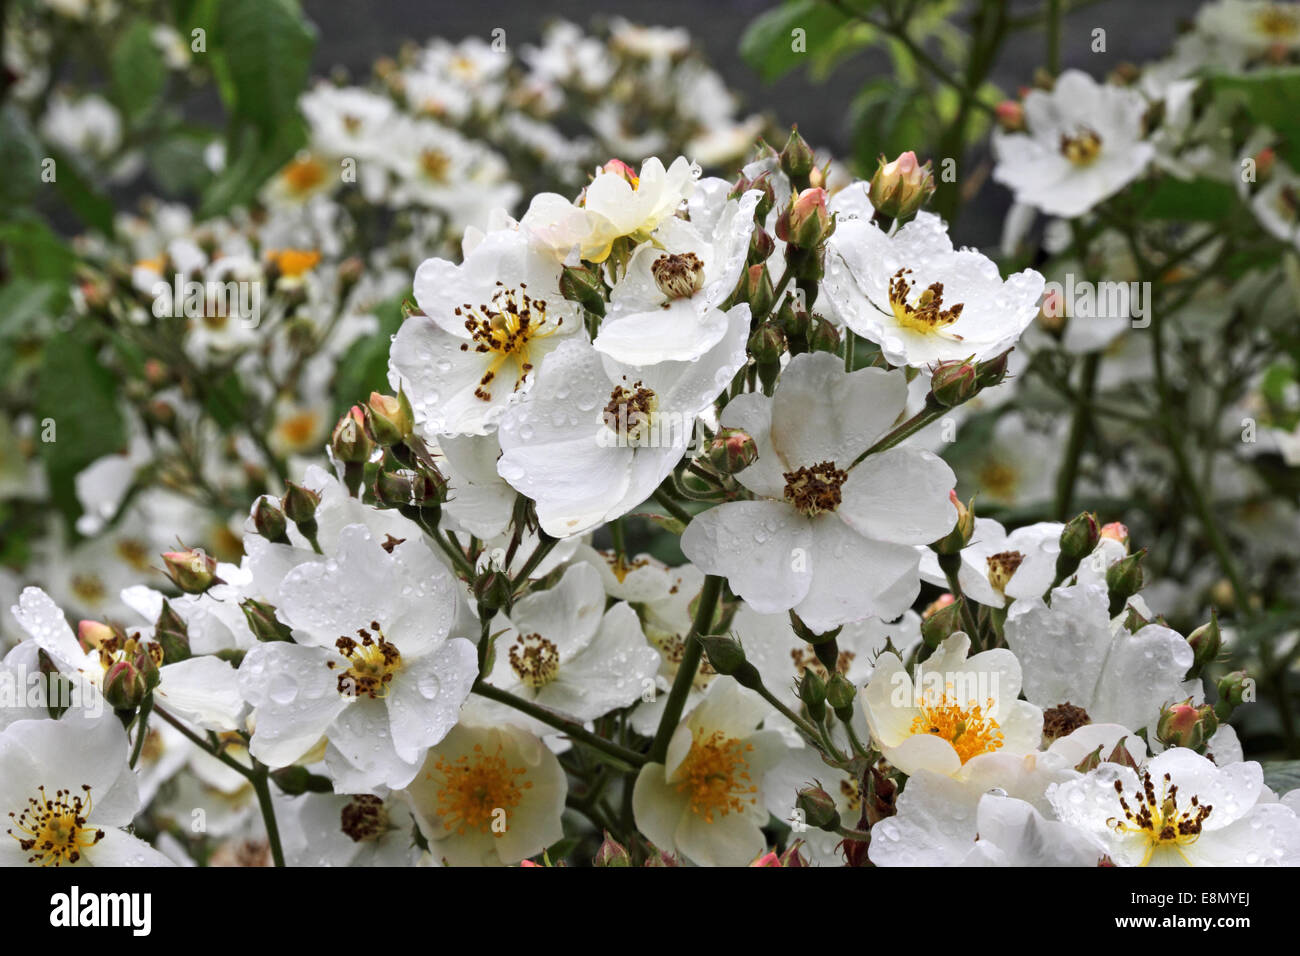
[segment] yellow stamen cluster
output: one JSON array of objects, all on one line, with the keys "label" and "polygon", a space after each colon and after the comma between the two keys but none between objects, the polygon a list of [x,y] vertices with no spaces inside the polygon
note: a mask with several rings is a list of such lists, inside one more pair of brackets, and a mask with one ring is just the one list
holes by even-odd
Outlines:
[{"label": "yellow stamen cluster", "polygon": [[534,633],[529,635],[521,635],[508,651],[509,664],[522,683],[535,689],[540,689],[555,680],[558,675],[560,660],[558,649],[554,643],[538,634]]},{"label": "yellow stamen cluster", "polygon": [[1087,128],[1082,128],[1073,136],[1062,134],[1060,141],[1060,152],[1073,164],[1077,166],[1086,166],[1096,161],[1100,154],[1102,141],[1099,135],[1094,130]]},{"label": "yellow stamen cluster", "polygon": [[962,302],[945,309],[943,299],[944,287],[942,282],[933,282],[918,294],[914,302],[909,302],[915,281],[906,278],[913,271],[903,267],[891,278],[889,294],[890,304],[896,320],[900,326],[922,334],[931,334],[946,328],[958,321],[965,306]]},{"label": "yellow stamen cluster", "polygon": [[530,297],[525,283],[520,282],[518,288],[507,288],[499,281],[490,303],[482,303],[475,307],[468,302],[455,309],[455,315],[464,317],[464,323],[472,342],[461,344],[460,350],[494,354],[488,368],[475,390],[475,396],[484,401],[491,400],[491,385],[506,360],[514,356],[520,366],[512,390],[517,389],[522,379],[534,366],[529,360],[528,349],[531,340],[552,335],[564,323],[562,318],[551,320],[547,313],[547,301]]},{"label": "yellow stamen cluster", "polygon": [[746,755],[753,750],[752,745],[735,738],[726,737],[721,731],[704,732],[697,729],[690,750],[677,772],[676,790],[689,796],[691,812],[712,824],[717,816],[743,812],[746,804],[755,804],[758,788],[750,779]]},{"label": "yellow stamen cluster", "polygon": [[[668,666],[670,674],[675,677],[677,670],[683,659],[685,648],[685,642],[681,634],[661,631],[647,624],[646,631],[648,640],[659,652],[663,660]],[[716,671],[708,661],[707,657],[701,660],[693,681],[694,690],[704,691],[717,675]]]},{"label": "yellow stamen cluster", "polygon": [[1019,481],[1019,471],[1011,465],[1000,461],[988,461],[978,472],[979,487],[988,494],[1005,501],[1012,499]]},{"label": "yellow stamen cluster", "polygon": [[786,484],[783,496],[801,513],[808,517],[814,517],[821,513],[835,510],[841,502],[841,487],[847,479],[847,471],[838,469],[834,462],[824,461],[810,467],[805,466],[783,474]]},{"label": "yellow stamen cluster", "polygon": [[314,157],[299,157],[289,162],[283,170],[281,175],[290,192],[299,196],[309,193],[317,187],[324,183],[327,175],[324,165]]},{"label": "yellow stamen cluster", "polygon": [[444,153],[435,149],[425,149],[420,154],[419,160],[422,173],[429,179],[440,183],[446,181],[451,167],[451,159]]},{"label": "yellow stamen cluster", "polygon": [[1294,10],[1275,3],[1259,11],[1255,17],[1255,27],[1260,34],[1275,41],[1291,40],[1300,32],[1300,15]]},{"label": "yellow stamen cluster", "polygon": [[84,851],[98,843],[105,835],[103,830],[90,828],[87,823],[92,807],[89,785],[81,785],[84,796],[73,796],[69,790],[57,790],[53,798],[48,796],[43,786],[38,789],[39,797],[28,798],[28,806],[19,813],[8,813],[15,826],[7,830],[8,834],[18,842],[23,851],[31,854],[26,862],[42,866],[58,866],[79,863]]},{"label": "yellow stamen cluster", "polygon": [[[810,668],[823,680],[829,680],[830,675],[826,668],[817,657],[811,647],[806,646],[791,650],[791,657],[793,661],[796,675],[802,677],[805,671]],[[839,673],[847,674],[855,655],[853,651],[841,650],[837,656],[836,669]]]},{"label": "yellow stamen cluster", "polygon": [[314,250],[287,248],[280,250],[273,250],[267,253],[267,258],[276,268],[282,277],[299,278],[316,266],[321,261],[321,252]]},{"label": "yellow stamen cluster", "polygon": [[963,706],[954,700],[951,685],[941,701],[923,703],[919,708],[920,712],[913,720],[910,730],[912,734],[926,734],[939,737],[951,743],[963,764],[975,756],[1000,749],[1004,742],[1004,736],[996,720],[985,713],[995,705],[990,697],[983,706],[972,700]]},{"label": "yellow stamen cluster", "polygon": [[[360,640],[342,635],[336,642],[336,647],[350,666],[338,675],[338,692],[346,696],[359,697],[364,694],[373,699],[381,699],[387,696],[392,679],[401,666],[401,655],[397,648],[387,641],[378,623],[371,621],[370,630],[360,627],[356,632]],[[332,670],[338,669],[339,662],[330,659],[326,666]]]},{"label": "yellow stamen cluster", "polygon": [[523,778],[527,772],[526,767],[512,767],[499,750],[494,754],[487,754],[481,745],[475,745],[472,754],[464,754],[450,762],[440,756],[435,765],[435,771],[442,775],[444,783],[437,791],[437,812],[446,831],[462,835],[471,830],[502,835],[491,828],[498,809],[508,813],[520,805],[526,791],[532,788],[532,782]]},{"label": "yellow stamen cluster", "polygon": [[1169,773],[1163,776],[1159,796],[1149,772],[1144,769],[1138,773],[1141,789],[1133,794],[1133,806],[1125,796],[1121,781],[1116,780],[1114,785],[1125,819],[1111,818],[1106,823],[1118,833],[1135,833],[1143,835],[1149,844],[1141,865],[1146,865],[1159,847],[1166,846],[1177,850],[1196,841],[1202,832],[1204,822],[1212,812],[1212,805],[1201,805],[1197,796],[1193,795],[1184,808],[1178,809],[1178,786],[1172,783]]}]

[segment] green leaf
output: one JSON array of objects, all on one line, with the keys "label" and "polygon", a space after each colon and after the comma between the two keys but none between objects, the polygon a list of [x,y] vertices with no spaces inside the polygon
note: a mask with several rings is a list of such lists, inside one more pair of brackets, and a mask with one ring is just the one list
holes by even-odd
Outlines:
[{"label": "green leaf", "polygon": [[30,214],[17,216],[10,222],[0,223],[0,252],[10,273],[32,280],[47,281],[55,287],[55,294],[46,306],[53,312],[60,312],[68,303],[77,260],[70,248],[44,222]]},{"label": "green leaf", "polygon": [[48,314],[49,303],[55,299],[61,290],[57,284],[47,281],[36,281],[23,276],[15,276],[0,288],[0,341],[21,335],[30,330],[33,323]]},{"label": "green leaf", "polygon": [[842,38],[836,35],[848,22],[845,14],[830,4],[816,0],[793,0],[764,13],[747,28],[740,41],[741,57],[754,68],[765,82],[771,82],[800,66],[810,66],[816,57],[835,59],[833,49]]},{"label": "green leaf", "polygon": [[167,81],[168,70],[160,51],[154,42],[150,23],[142,19],[137,21],[116,41],[110,59],[112,99],[130,119],[138,118],[152,108],[162,94]]},{"label": "green leaf", "polygon": [[81,511],[75,492],[75,476],[94,460],[122,449],[126,443],[126,432],[117,401],[115,375],[99,361],[98,351],[88,339],[85,329],[74,328],[51,339],[46,346],[35,399],[38,434],[52,421],[55,441],[41,441],[39,449],[45,467],[53,502],[71,526]]},{"label": "green leaf", "polygon": [[110,197],[102,191],[96,183],[93,175],[83,164],[80,158],[61,150],[50,150],[55,162],[55,185],[61,197],[83,223],[107,235],[111,235],[114,228],[114,204]]},{"label": "green leaf", "polygon": [[314,29],[304,18],[296,0],[224,0],[216,9],[214,41],[229,79],[227,108],[239,121],[250,123],[262,133],[264,140],[272,139],[278,126],[297,112],[297,99],[307,82],[316,35]]},{"label": "green leaf", "polygon": [[1300,155],[1300,67],[1285,67],[1274,69],[1258,70],[1242,75],[1215,75],[1210,78],[1211,89],[1216,93],[1239,99],[1247,112],[1255,122],[1270,127],[1284,138],[1285,142],[1278,150],[1286,159]]},{"label": "green leaf", "polygon": [[406,296],[401,296],[385,303],[375,309],[381,327],[372,335],[358,340],[352,344],[340,364],[333,388],[336,416],[340,416],[352,405],[365,400],[372,391],[388,391],[388,358],[391,339],[402,323],[402,304]]},{"label": "green leaf", "polygon": [[1300,760],[1288,761],[1267,761],[1260,763],[1263,769],[1265,785],[1281,795],[1300,787]]},{"label": "green leaf", "polygon": [[1201,179],[1186,181],[1164,176],[1149,191],[1142,214],[1146,219],[1184,221],[1220,221],[1237,209],[1237,197],[1234,188],[1230,184]]},{"label": "green leaf", "polygon": [[0,166],[5,172],[0,178],[0,203],[7,209],[30,202],[42,185],[41,178],[41,164],[44,157],[44,150],[25,117],[15,107],[9,106],[0,111]]},{"label": "green leaf", "polygon": [[251,201],[266,180],[281,168],[307,143],[307,130],[301,118],[295,115],[286,118],[280,127],[267,139],[251,126],[244,126],[238,134],[234,134],[239,145],[233,150],[227,143],[227,166],[205,188],[199,214],[200,218],[210,218]]}]

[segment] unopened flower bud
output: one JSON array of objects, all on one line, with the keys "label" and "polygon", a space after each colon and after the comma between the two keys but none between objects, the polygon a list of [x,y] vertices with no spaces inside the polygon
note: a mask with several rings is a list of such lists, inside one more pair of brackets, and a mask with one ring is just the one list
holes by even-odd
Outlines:
[{"label": "unopened flower bud", "polygon": [[1140,562],[1147,552],[1143,550],[1125,557],[1108,568],[1106,575],[1106,581],[1110,596],[1110,613],[1112,617],[1118,615],[1126,604],[1128,599],[1141,589],[1143,582],[1143,574]]},{"label": "unopened flower bud", "polygon": [[104,699],[116,710],[134,710],[142,703],[149,690],[145,678],[131,660],[119,660],[108,669],[103,680],[102,688]]},{"label": "unopened flower bud", "polygon": [[995,387],[1003,382],[1008,374],[1009,350],[1000,355],[977,364],[977,378],[978,386],[982,389]]},{"label": "unopened flower bud", "polygon": [[88,651],[101,648],[106,642],[118,637],[118,632],[108,625],[103,623],[91,620],[81,620],[78,625],[77,636],[82,649]]},{"label": "unopened flower bud", "polygon": [[215,584],[223,582],[215,575],[216,561],[199,549],[187,549],[180,551],[165,552],[161,556],[167,569],[168,575],[180,590],[192,594],[202,594]]},{"label": "unopened flower bud", "polygon": [[603,175],[615,175],[622,179],[635,189],[640,181],[637,172],[627,164],[616,158],[611,158],[600,168]]},{"label": "unopened flower bud", "polygon": [[710,664],[717,673],[731,677],[744,687],[754,689],[761,685],[761,679],[755,666],[748,662],[744,651],[739,642],[730,635],[705,635],[701,639],[705,652]]},{"label": "unopened flower bud", "polygon": [[932,368],[931,387],[931,395],[935,403],[945,408],[951,408],[959,405],[974,397],[980,390],[977,371],[969,360],[940,361]]},{"label": "unopened flower bud", "polygon": [[606,308],[604,285],[598,272],[584,267],[567,266],[562,269],[559,284],[560,292],[566,300],[576,302],[589,312],[604,317]]},{"label": "unopened flower bud", "polygon": [[755,441],[746,431],[734,428],[723,428],[713,438],[706,453],[708,464],[722,474],[733,475],[750,466],[759,457]]},{"label": "unopened flower bud", "polygon": [[1129,530],[1126,525],[1119,522],[1110,522],[1100,528],[1100,537],[1117,541],[1122,544],[1127,548],[1130,538]]},{"label": "unopened flower bud", "polygon": [[755,221],[759,223],[765,222],[775,203],[775,193],[771,181],[771,174],[765,171],[749,184],[748,188],[758,190],[762,193],[754,212]]},{"label": "unopened flower bud", "polygon": [[953,634],[963,630],[961,615],[963,599],[948,595],[949,599],[947,603],[935,609],[921,623],[921,633],[924,644],[932,650],[938,647]]},{"label": "unopened flower bud", "polygon": [[826,696],[826,685],[814,668],[806,667],[798,684],[799,696],[813,721],[819,723],[825,718]]},{"label": "unopened flower bud", "polygon": [[996,120],[1001,129],[1006,132],[1020,132],[1026,128],[1024,107],[1018,100],[1007,99],[1001,102],[995,107],[995,114]]},{"label": "unopened flower bud", "polygon": [[827,684],[826,695],[827,703],[842,722],[848,723],[852,720],[853,712],[853,704],[856,694],[856,689],[846,676],[837,670],[830,675],[830,679]]},{"label": "unopened flower bud", "polygon": [[253,524],[260,536],[275,543],[286,544],[291,543],[286,533],[287,527],[287,517],[277,501],[269,496],[263,496],[257,500],[252,511]]},{"label": "unopened flower bud", "polygon": [[1187,643],[1192,647],[1194,654],[1193,664],[1185,679],[1194,679],[1200,677],[1204,670],[1217,656],[1222,646],[1222,636],[1217,619],[1217,614],[1211,611],[1211,621],[1199,627],[1187,636]]},{"label": "unopened flower bud", "polygon": [[936,187],[929,162],[920,165],[914,152],[908,150],[891,162],[886,162],[883,156],[879,157],[877,170],[870,181],[869,198],[874,208],[883,215],[904,223],[911,220],[935,191]]},{"label": "unopened flower bud", "polygon": [[489,566],[474,581],[472,590],[478,603],[490,612],[508,608],[512,600],[513,590],[509,576],[501,569]]},{"label": "unopened flower bud", "polygon": [[792,201],[787,222],[785,240],[803,249],[812,249],[818,247],[833,232],[833,221],[827,207],[828,196],[825,190],[820,188],[808,188],[801,192]]},{"label": "unopened flower bud", "polygon": [[815,163],[815,157],[812,149],[800,135],[796,126],[792,130],[790,137],[780,154],[780,168],[793,180],[799,181],[807,177],[814,167]]},{"label": "unopened flower bud", "polygon": [[283,793],[290,796],[297,796],[307,793],[331,793],[333,789],[332,783],[328,778],[318,774],[314,774],[301,765],[294,764],[272,771],[269,775]]},{"label": "unopened flower bud", "polygon": [[1205,743],[1218,729],[1218,721],[1210,707],[1203,705],[1199,707],[1192,706],[1189,700],[1182,703],[1169,706],[1162,711],[1158,720],[1156,733],[1157,739],[1168,747],[1181,747],[1197,750],[1202,749]]},{"label": "unopened flower bud", "polygon": [[377,443],[386,447],[401,443],[411,436],[414,426],[412,409],[404,393],[400,391],[398,396],[383,395],[377,392],[372,392],[366,406],[366,419],[370,434]]},{"label": "unopened flower bud", "polygon": [[1059,539],[1060,555],[1073,559],[1076,563],[1091,554],[1096,547],[1101,533],[1095,514],[1084,512],[1071,519],[1065,526]]},{"label": "unopened flower bud", "polygon": [[826,830],[835,830],[840,824],[840,815],[833,798],[821,786],[813,785],[798,790],[796,798],[796,808],[802,812],[804,822],[811,827]]},{"label": "unopened flower bud", "polygon": [[1218,703],[1216,710],[1217,715],[1224,720],[1231,716],[1232,710],[1244,703],[1254,702],[1255,698],[1255,689],[1254,680],[1242,669],[1225,675],[1217,683]]},{"label": "unopened flower bud", "polygon": [[593,861],[593,865],[599,867],[631,867],[631,857],[626,847],[614,840],[606,830],[603,840]]},{"label": "unopened flower bud", "polygon": [[821,316],[815,314],[811,316],[808,340],[809,352],[820,352],[837,353],[841,344],[841,337],[840,332],[833,322]]},{"label": "unopened flower bud", "polygon": [[760,365],[767,363],[779,363],[781,355],[785,351],[786,343],[785,334],[777,323],[772,320],[764,320],[749,338],[748,347],[749,352]]},{"label": "unopened flower bud", "polygon": [[774,298],[774,292],[770,277],[764,264],[760,263],[749,267],[745,273],[743,295],[745,300],[749,303],[752,315],[765,315],[771,308]]},{"label": "unopened flower bud", "polygon": [[368,461],[375,447],[365,428],[365,413],[361,406],[355,404],[340,418],[331,435],[330,446],[336,460],[345,463],[363,463]]},{"label": "unopened flower bud", "polygon": [[294,482],[288,482],[286,493],[281,502],[282,511],[286,517],[298,525],[308,522],[314,521],[316,510],[320,502],[320,495],[316,492]]},{"label": "unopened flower bud", "polygon": [[188,659],[191,655],[187,626],[172,607],[169,601],[164,599],[161,611],[155,625],[154,638],[162,649],[164,662],[170,664]]},{"label": "unopened flower bud", "polygon": [[779,858],[779,866],[792,868],[797,867],[809,867],[808,861],[804,859],[802,851],[803,845],[803,840],[795,840]]},{"label": "unopened flower bud", "polygon": [[747,258],[747,262],[752,265],[765,262],[771,257],[775,250],[775,244],[770,234],[761,226],[756,226],[752,234]]},{"label": "unopened flower bud", "polygon": [[1266,147],[1258,152],[1254,158],[1256,167],[1256,175],[1258,179],[1263,179],[1270,176],[1274,167],[1276,160],[1276,151],[1271,147]]},{"label": "unopened flower bud", "polygon": [[271,605],[250,598],[240,602],[239,606],[255,638],[261,642],[292,642],[292,630],[276,617],[275,610]]},{"label": "unopened flower bud", "polygon": [[947,535],[930,545],[931,549],[942,555],[957,555],[970,543],[974,529],[973,497],[969,504],[963,504],[957,496],[955,490],[950,490],[949,498],[957,513],[957,518],[953,528]]}]

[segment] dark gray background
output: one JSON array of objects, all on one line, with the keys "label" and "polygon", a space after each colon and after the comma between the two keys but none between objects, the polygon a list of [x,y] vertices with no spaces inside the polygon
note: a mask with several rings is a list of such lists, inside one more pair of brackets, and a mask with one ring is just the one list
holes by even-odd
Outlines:
[{"label": "dark gray background", "polygon": [[[346,0],[303,0],[303,8],[320,30],[315,73],[324,74],[336,66],[346,67],[355,79],[365,79],[376,57],[394,54],[404,40],[422,41],[435,35],[455,40],[472,34],[488,38],[494,28],[504,27],[511,48],[536,40],[546,21],[559,17],[589,28],[600,17],[622,16],[634,22],[688,27],[715,67],[741,97],[745,110],[769,112],[782,124],[797,123],[810,141],[843,156],[849,151],[845,117],[853,95],[865,77],[889,71],[888,60],[861,55],[840,68],[828,84],[813,84],[800,71],[766,87],[738,55],[739,37],[757,15],[777,5],[777,0],[640,0],[553,0],[541,4],[510,0],[477,0],[461,3],[424,0],[377,0],[363,4]],[[1100,77],[1124,61],[1141,63],[1165,54],[1180,26],[1195,16],[1198,0],[1103,0],[1066,16],[1062,42],[1063,66],[1080,68]],[[1006,91],[1028,83],[1046,56],[1043,33],[1026,31],[1005,49],[992,77]],[[986,186],[956,232],[960,240],[977,245],[995,244],[1006,194],[1000,187]],[[1098,26],[1107,30],[1107,52],[1091,53],[1091,31]],[[1042,0],[1012,2],[1013,12],[1030,12],[1042,8]]]}]

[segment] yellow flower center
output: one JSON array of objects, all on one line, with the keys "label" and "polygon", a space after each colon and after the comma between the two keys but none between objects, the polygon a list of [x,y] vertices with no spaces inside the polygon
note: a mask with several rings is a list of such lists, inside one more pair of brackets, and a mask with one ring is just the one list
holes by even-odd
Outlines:
[{"label": "yellow flower center", "polygon": [[978,477],[980,488],[987,494],[1004,501],[1008,501],[1013,499],[1020,475],[1017,470],[1009,464],[998,461],[987,462],[979,472]]},{"label": "yellow flower center", "polygon": [[709,734],[696,730],[690,750],[677,772],[676,790],[689,796],[691,811],[709,823],[715,822],[715,816],[724,816],[732,812],[743,812],[745,805],[756,803],[757,787],[750,778],[746,756],[754,747],[738,739],[726,737],[719,730]]},{"label": "yellow flower center", "polygon": [[71,579],[70,584],[72,590],[77,599],[87,606],[95,606],[104,601],[107,596],[107,589],[99,576],[93,573],[75,574]]},{"label": "yellow flower center", "polygon": [[556,332],[564,322],[562,317],[552,319],[547,313],[547,301],[530,297],[526,290],[526,284],[521,282],[517,289],[501,286],[494,292],[491,303],[483,303],[475,307],[467,302],[453,311],[463,319],[472,341],[460,345],[461,352],[473,351],[491,356],[488,367],[475,390],[475,396],[484,401],[491,400],[491,385],[507,360],[513,358],[519,366],[511,390],[517,389],[526,375],[534,367],[529,357],[529,347],[532,340],[548,337]]},{"label": "yellow flower center", "polygon": [[303,450],[315,443],[321,431],[321,417],[315,410],[303,409],[287,415],[275,425],[275,434],[280,444],[290,450]]},{"label": "yellow flower center", "polygon": [[988,580],[992,588],[999,594],[1004,594],[1005,588],[1023,561],[1024,555],[1017,551],[1006,551],[990,556],[986,559]]},{"label": "yellow flower center", "polygon": [[288,248],[281,250],[275,250],[268,253],[267,258],[275,265],[282,276],[292,278],[299,278],[316,266],[321,261],[321,255],[319,251]]},{"label": "yellow flower center", "polygon": [[912,734],[927,734],[947,740],[954,748],[963,764],[975,756],[1000,749],[1004,742],[1004,736],[996,720],[985,713],[993,708],[993,699],[989,698],[983,706],[972,700],[963,706],[955,701],[950,684],[942,700],[921,704],[919,713],[913,720],[910,730]]},{"label": "yellow flower center", "polygon": [[31,854],[26,862],[42,866],[76,865],[81,859],[83,851],[99,842],[104,836],[104,831],[89,827],[87,821],[93,805],[89,786],[82,785],[83,796],[73,796],[69,790],[57,790],[53,798],[47,795],[44,786],[38,789],[38,797],[29,798],[27,806],[19,813],[9,812],[13,827],[7,830],[8,834],[18,842],[23,851]]},{"label": "yellow flower center", "polygon": [[424,175],[431,180],[441,183],[446,181],[451,167],[451,160],[446,154],[436,149],[425,149],[420,154],[420,168]]},{"label": "yellow flower center", "polygon": [[1174,850],[1181,855],[1181,847],[1194,843],[1200,836],[1204,822],[1212,812],[1213,806],[1200,804],[1197,796],[1193,795],[1182,810],[1178,805],[1178,786],[1172,783],[1169,773],[1163,776],[1159,795],[1148,771],[1139,771],[1140,789],[1132,795],[1133,805],[1124,795],[1122,783],[1117,779],[1114,785],[1124,815],[1123,819],[1109,818],[1106,824],[1119,833],[1134,833],[1142,835],[1147,840],[1147,848],[1141,866],[1147,865],[1156,851],[1163,848]]},{"label": "yellow flower center", "polygon": [[[667,666],[670,676],[675,677],[684,656],[685,642],[681,634],[662,630],[647,622],[645,629],[647,638],[653,647],[659,651],[661,657]],[[706,658],[701,660],[693,681],[693,689],[704,692],[717,674]]]},{"label": "yellow flower center", "polygon": [[115,549],[119,557],[134,569],[141,572],[149,567],[150,553],[148,546],[143,542],[134,538],[120,538],[115,545]]},{"label": "yellow flower center", "polygon": [[1259,33],[1275,41],[1289,40],[1300,33],[1300,19],[1295,11],[1286,9],[1278,5],[1274,5],[1260,11],[1255,18],[1255,26]]},{"label": "yellow flower center", "polygon": [[[335,645],[349,666],[338,675],[338,692],[349,697],[360,697],[363,693],[373,699],[381,699],[387,696],[393,677],[402,665],[401,656],[397,648],[387,641],[378,623],[371,621],[370,630],[362,628],[357,629],[358,640],[345,636],[339,637]],[[327,661],[327,667],[332,670],[338,669],[339,661]]]},{"label": "yellow flower center", "polygon": [[1077,166],[1086,166],[1096,161],[1100,154],[1102,142],[1100,137],[1095,131],[1088,128],[1083,128],[1073,136],[1062,135],[1060,141],[1060,152],[1072,163]]},{"label": "yellow flower center", "polygon": [[472,754],[464,754],[449,762],[440,756],[434,768],[443,778],[443,785],[437,792],[437,814],[443,821],[444,830],[462,835],[468,831],[490,832],[499,837],[505,830],[494,829],[492,825],[502,810],[507,814],[522,803],[525,791],[532,789],[532,782],[525,779],[527,768],[513,766],[502,756],[500,746],[495,754],[487,754],[481,745],[475,745]]},{"label": "yellow flower center", "polygon": [[943,299],[944,287],[942,282],[935,282],[923,289],[911,302],[914,282],[906,277],[913,271],[904,267],[894,275],[890,283],[889,300],[894,315],[899,326],[923,334],[933,334],[955,323],[960,317],[964,307],[962,302],[945,309]]},{"label": "yellow flower center", "polygon": [[312,191],[324,182],[327,174],[324,165],[318,160],[313,157],[302,157],[293,159],[284,169],[281,175],[290,192],[297,196],[302,196]]}]

